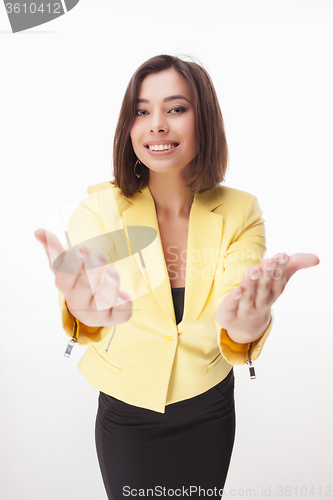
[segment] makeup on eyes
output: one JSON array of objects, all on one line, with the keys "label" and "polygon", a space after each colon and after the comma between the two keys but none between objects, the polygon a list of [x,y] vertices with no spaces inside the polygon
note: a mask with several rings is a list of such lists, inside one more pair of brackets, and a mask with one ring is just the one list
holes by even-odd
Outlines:
[{"label": "makeup on eyes", "polygon": [[[168,112],[168,113],[176,115],[178,115],[182,114],[188,110],[189,108],[179,105],[180,106],[175,106],[171,108]],[[143,112],[144,111],[148,113],[149,115],[149,113],[146,109],[140,108],[136,110],[136,116],[147,116],[145,115],[139,114],[139,112]],[[178,109],[182,111],[179,113],[170,113],[174,110],[175,110]]]}]

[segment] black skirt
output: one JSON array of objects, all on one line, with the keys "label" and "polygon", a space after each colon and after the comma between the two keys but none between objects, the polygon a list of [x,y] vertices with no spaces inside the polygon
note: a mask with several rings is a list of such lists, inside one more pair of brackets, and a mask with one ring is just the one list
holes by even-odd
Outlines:
[{"label": "black skirt", "polygon": [[233,448],[235,433],[234,382],[233,368],[224,380],[206,392],[195,397],[168,405],[164,414],[130,405],[100,392],[96,424],[96,447],[102,475],[109,500],[119,500],[133,496],[153,498],[163,498],[172,496],[196,498],[209,497],[220,499],[226,478]]}]

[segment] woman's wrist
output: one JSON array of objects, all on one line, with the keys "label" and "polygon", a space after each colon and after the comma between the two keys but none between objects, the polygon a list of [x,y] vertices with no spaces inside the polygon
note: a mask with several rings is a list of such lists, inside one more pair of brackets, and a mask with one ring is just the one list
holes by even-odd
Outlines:
[{"label": "woman's wrist", "polygon": [[260,326],[256,331],[252,333],[241,331],[242,332],[230,330],[227,329],[227,334],[231,340],[239,344],[243,344],[254,343],[253,347],[258,344],[258,343],[265,333],[270,323],[271,319],[271,315],[270,312],[266,321],[263,326]]}]

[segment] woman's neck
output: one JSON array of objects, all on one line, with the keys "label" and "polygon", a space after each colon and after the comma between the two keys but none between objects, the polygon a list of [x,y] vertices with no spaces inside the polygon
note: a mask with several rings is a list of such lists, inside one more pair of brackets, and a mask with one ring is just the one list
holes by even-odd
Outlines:
[{"label": "woman's neck", "polygon": [[171,172],[163,173],[150,171],[149,176],[149,181],[148,185],[155,203],[156,211],[158,217],[171,219],[183,217],[188,219],[193,201],[194,196],[189,187],[185,187],[185,183],[178,172]]}]

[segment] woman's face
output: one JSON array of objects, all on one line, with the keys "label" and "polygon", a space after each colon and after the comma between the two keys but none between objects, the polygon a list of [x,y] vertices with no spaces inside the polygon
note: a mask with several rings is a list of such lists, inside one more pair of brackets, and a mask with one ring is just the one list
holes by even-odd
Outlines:
[{"label": "woman's face", "polygon": [[175,69],[171,69],[148,75],[142,82],[139,92],[136,115],[130,132],[133,148],[135,153],[142,163],[155,172],[164,172],[180,170],[190,163],[199,150],[195,135],[195,120],[191,97],[186,81]]}]

